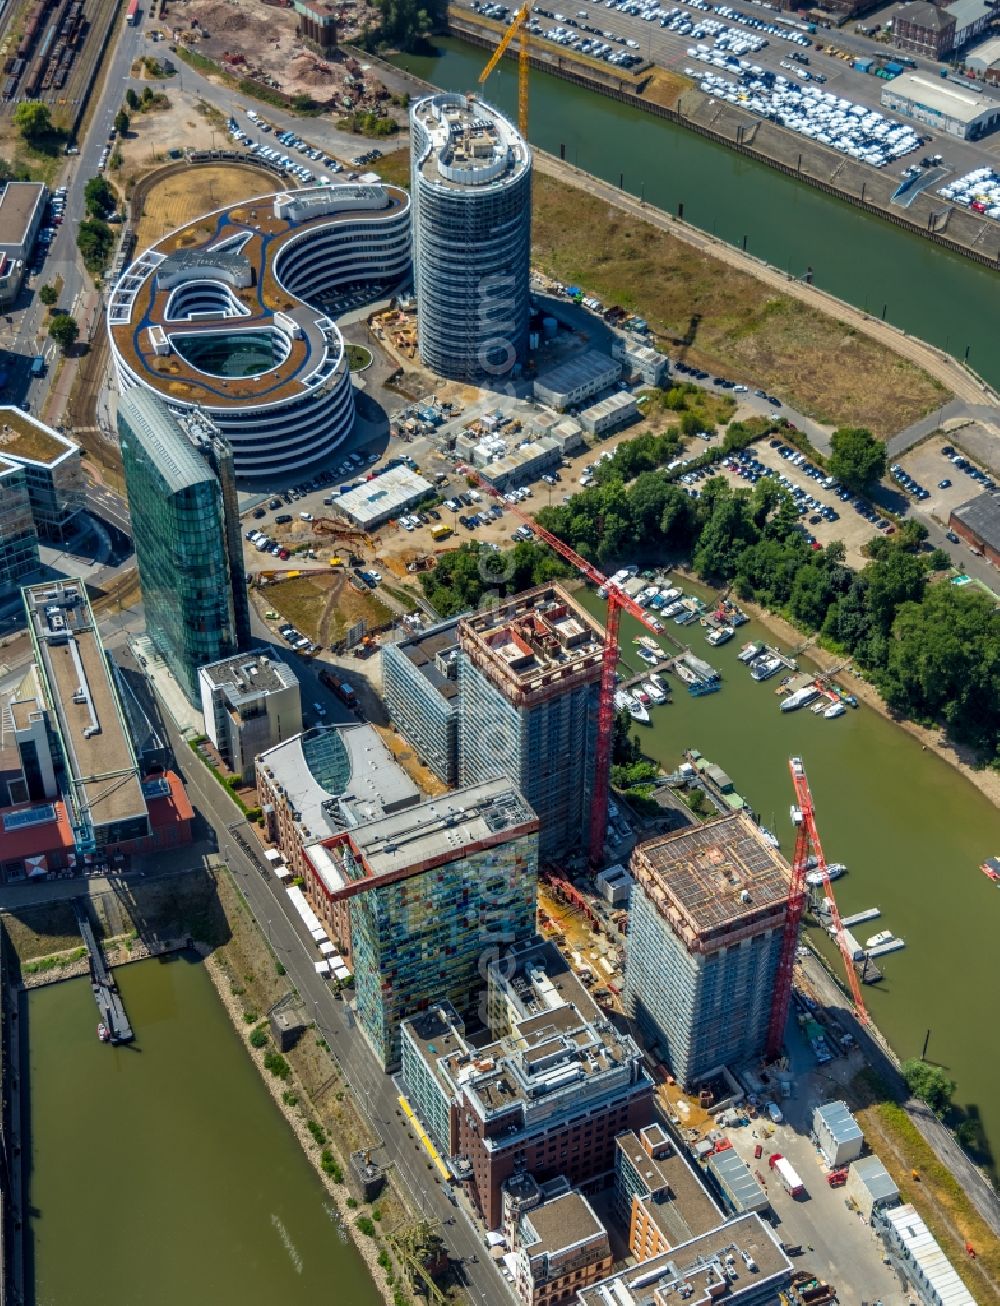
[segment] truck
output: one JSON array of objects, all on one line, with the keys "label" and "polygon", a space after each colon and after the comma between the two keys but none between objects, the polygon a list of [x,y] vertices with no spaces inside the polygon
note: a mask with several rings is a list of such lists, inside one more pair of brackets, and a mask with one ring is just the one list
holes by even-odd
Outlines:
[{"label": "truck", "polygon": [[356,694],[352,686],[342,679],[331,670],[325,668],[320,674],[320,682],[329,689],[349,707],[354,707],[357,702]]},{"label": "truck", "polygon": [[129,0],[126,12],[126,23],[131,26],[136,26],[139,21],[139,0]]},{"label": "truck", "polygon": [[805,1196],[806,1190],[803,1182],[789,1161],[780,1154],[773,1154],[769,1159],[769,1166],[777,1175],[788,1194],[794,1198]]},{"label": "truck", "polygon": [[445,523],[441,523],[431,527],[431,536],[436,541],[444,540],[453,534],[453,530],[451,526]]},{"label": "truck", "polygon": [[32,377],[39,377],[44,376],[46,369],[46,362],[44,356],[40,354],[33,357],[30,367],[30,373]]}]

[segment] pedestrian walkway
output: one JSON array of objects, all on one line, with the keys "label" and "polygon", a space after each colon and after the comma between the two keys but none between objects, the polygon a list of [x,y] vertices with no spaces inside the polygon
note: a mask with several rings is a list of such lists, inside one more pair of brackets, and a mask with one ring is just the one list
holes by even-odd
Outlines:
[{"label": "pedestrian walkway", "polygon": [[[957,397],[891,437],[886,443],[886,452],[889,459],[894,459],[941,427],[945,421],[966,418],[970,420],[972,406]],[[985,408],[995,418],[1000,415],[1000,409]]]}]

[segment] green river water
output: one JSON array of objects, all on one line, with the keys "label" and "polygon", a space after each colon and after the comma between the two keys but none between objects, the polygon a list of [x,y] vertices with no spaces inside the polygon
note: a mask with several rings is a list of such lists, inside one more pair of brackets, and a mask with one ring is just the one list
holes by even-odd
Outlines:
[{"label": "green river water", "polygon": [[[533,69],[531,76],[531,140],[557,156],[564,145],[566,160],[674,213],[682,202],[686,220],[736,245],[747,239],[748,251],[798,276],[812,265],[817,285],[875,315],[885,314],[887,320],[961,358],[968,352],[970,364],[995,385],[1000,383],[1000,278],[997,273],[869,215],[685,129]],[[472,90],[489,55],[470,44],[448,38],[438,40],[435,56],[400,56],[395,64],[443,88],[455,92]],[[508,61],[494,72],[487,87],[490,100],[516,118],[516,63]]]},{"label": "green river water", "polygon": [[[1000,921],[1000,893],[978,870],[985,856],[1000,854],[1000,821],[993,806],[964,778],[898,727],[864,706],[832,721],[803,710],[782,715],[774,691],[781,677],[758,684],[736,657],[747,640],[776,641],[752,621],[722,648],[708,648],[700,625],[668,628],[723,674],[723,688],[716,694],[694,699],[675,677],[668,677],[673,702],[651,709],[651,726],[637,726],[645,752],[672,771],[686,748],[695,748],[723,768],[790,857],[794,840],[789,808],[794,799],[788,768],[789,755],[803,757],[816,804],[819,830],[827,860],[846,863],[849,872],[833,886],[843,915],[878,906],[883,917],[856,927],[861,941],[885,928],[906,940],[905,950],[878,959],[885,981],[864,989],[865,999],[876,1022],[901,1058],[920,1054],[927,1029],[931,1031],[927,1057],[945,1065],[958,1085],[954,1102],[980,1115],[988,1139],[1000,1140],[1000,1040],[996,1039],[996,936]],[[638,672],[643,666],[633,651],[640,624],[622,615],[622,655]],[[582,601],[603,619],[604,605],[592,591],[578,591]],[[840,965],[833,944],[823,950]],[[697,588],[682,580],[686,593]]]},{"label": "green river water", "polygon": [[97,1013],[88,981],[81,979],[36,990],[28,998],[32,1172],[29,1180],[36,1306],[176,1306],[180,1301],[215,1306],[376,1306],[381,1300],[362,1261],[330,1216],[328,1197],[248,1059],[202,965],[179,956],[168,962],[147,961],[117,971],[123,998],[137,1037],[131,1047],[109,1048],[96,1039]]}]

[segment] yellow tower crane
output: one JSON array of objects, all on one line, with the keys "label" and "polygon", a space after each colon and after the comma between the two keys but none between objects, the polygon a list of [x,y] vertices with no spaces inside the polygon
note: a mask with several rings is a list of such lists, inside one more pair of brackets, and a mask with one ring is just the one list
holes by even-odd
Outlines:
[{"label": "yellow tower crane", "polygon": [[525,25],[530,15],[530,5],[524,2],[515,15],[478,80],[481,86],[485,83],[503,56],[515,35],[519,34],[518,79],[518,125],[521,136],[527,141],[528,129],[528,100],[529,52],[528,33],[525,29]]}]

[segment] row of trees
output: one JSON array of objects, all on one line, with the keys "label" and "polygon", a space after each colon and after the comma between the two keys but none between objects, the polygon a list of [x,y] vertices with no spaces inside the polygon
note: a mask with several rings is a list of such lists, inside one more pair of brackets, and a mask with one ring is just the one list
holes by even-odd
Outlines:
[{"label": "row of trees", "polygon": [[617,560],[690,558],[697,573],[714,587],[733,585],[739,595],[783,614],[803,628],[819,632],[827,645],[852,656],[880,690],[892,710],[925,723],[943,723],[954,740],[973,749],[985,760],[1000,760],[1000,615],[988,596],[975,588],[928,582],[933,572],[949,568],[947,554],[926,548],[926,529],[914,522],[905,523],[895,537],[872,540],[869,561],[860,572],[846,566],[844,546],[838,542],[816,551],[805,541],[791,496],[772,480],[761,480],[753,489],[733,488],[723,477],[710,478],[697,501],[653,471],[641,473],[629,486],[614,477],[577,495],[567,505],[542,509],[537,520],[588,558],[606,566]]},{"label": "row of trees", "polygon": [[441,557],[436,568],[422,575],[421,584],[428,601],[443,618],[479,607],[487,595],[496,594],[505,597],[549,580],[569,574],[569,568],[549,548],[531,541],[523,542],[510,549],[497,551],[476,541],[469,541]]}]

